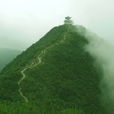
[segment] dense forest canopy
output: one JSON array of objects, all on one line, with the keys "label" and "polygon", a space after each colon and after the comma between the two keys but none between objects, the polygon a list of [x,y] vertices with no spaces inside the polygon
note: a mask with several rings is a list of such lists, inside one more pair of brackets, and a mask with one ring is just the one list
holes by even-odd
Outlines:
[{"label": "dense forest canopy", "polygon": [[[69,25],[65,24],[60,26],[55,27],[51,30],[42,38],[37,42],[30,47],[15,59],[3,69],[0,75],[0,99],[1,103],[4,103],[3,107],[4,107],[6,100],[14,109],[14,105],[24,104],[21,106],[26,107],[24,111],[31,110],[28,108],[32,107],[31,113],[41,111],[44,106],[47,114],[52,112],[61,114],[66,111],[72,114],[75,111],[76,114],[104,114],[105,109],[102,106],[100,101],[101,93],[99,85],[101,79],[102,73],[98,65],[95,64],[95,59],[85,50],[85,46],[89,43],[83,33],[87,31],[84,27],[80,26]],[[21,87],[21,91],[23,95],[28,99],[29,103],[27,105],[23,98],[19,93],[19,86]],[[18,83],[22,76],[27,77],[21,82],[20,86]],[[19,110],[14,110],[17,111]]]}]

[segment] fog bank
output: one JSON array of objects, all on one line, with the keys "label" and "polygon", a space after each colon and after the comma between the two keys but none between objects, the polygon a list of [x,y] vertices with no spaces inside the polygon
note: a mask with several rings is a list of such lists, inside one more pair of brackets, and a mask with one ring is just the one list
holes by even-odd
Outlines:
[{"label": "fog bank", "polygon": [[108,113],[113,114],[114,114],[114,107],[113,109],[114,105],[114,45],[113,45],[109,42],[97,36],[97,35],[87,31],[86,34],[85,33],[87,40],[88,38],[89,43],[86,47],[86,49],[96,60],[96,61],[100,66],[103,72],[103,76],[101,76],[102,78],[101,82],[99,86],[100,86],[102,92],[101,101],[102,103],[108,111]]},{"label": "fog bank", "polygon": [[72,16],[75,24],[80,24],[88,28],[101,36],[103,36],[103,38],[114,42],[114,32],[113,34],[114,26],[114,10],[113,3],[114,5],[114,0],[64,0],[1,0],[0,3],[0,47],[6,48],[25,49],[37,41],[51,29],[56,26],[63,24],[63,23],[65,16]]}]

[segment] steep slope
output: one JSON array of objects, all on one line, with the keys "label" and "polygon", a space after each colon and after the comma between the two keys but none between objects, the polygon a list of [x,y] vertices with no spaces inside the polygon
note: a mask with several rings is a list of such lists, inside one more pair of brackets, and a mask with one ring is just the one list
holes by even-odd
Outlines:
[{"label": "steep slope", "polygon": [[20,53],[21,53],[21,51],[12,49],[0,48],[0,72],[3,68],[4,67],[10,62]]},{"label": "steep slope", "polygon": [[[85,49],[85,47],[88,43],[88,40],[84,37],[83,32],[86,32],[85,28],[71,25],[63,25],[54,28],[44,36],[41,40],[34,44],[24,52],[20,55],[12,62],[6,67],[5,67],[0,75],[0,99],[3,100],[11,101],[15,102],[19,101],[24,102],[35,103],[38,105],[44,104],[49,110],[52,105],[55,110],[62,110],[68,108],[77,108],[83,110],[87,114],[99,114],[103,113],[103,109],[100,103],[100,95],[101,93],[99,87],[101,72],[99,68],[95,65],[95,61]],[[81,29],[81,32],[78,30]]]}]

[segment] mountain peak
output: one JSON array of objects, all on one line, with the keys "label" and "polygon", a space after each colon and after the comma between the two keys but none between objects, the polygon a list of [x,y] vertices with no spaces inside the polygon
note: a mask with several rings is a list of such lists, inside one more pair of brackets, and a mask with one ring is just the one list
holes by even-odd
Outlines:
[{"label": "mountain peak", "polygon": [[102,108],[99,104],[100,89],[99,88],[100,73],[98,68],[96,68],[94,64],[95,62],[94,58],[85,50],[85,46],[89,43],[83,34],[85,28],[81,26],[74,26],[70,17],[65,17],[65,24],[60,26],[55,27],[48,32],[44,37],[34,44],[21,54],[9,64],[3,70],[0,75],[0,100],[4,102],[4,100],[11,102],[18,103],[20,100],[20,103],[25,102],[31,104],[35,104],[35,107],[45,106],[47,110],[47,113],[53,109],[62,111],[70,108],[74,108],[81,110],[87,114],[91,114],[95,109],[96,113],[93,114],[102,114]]}]

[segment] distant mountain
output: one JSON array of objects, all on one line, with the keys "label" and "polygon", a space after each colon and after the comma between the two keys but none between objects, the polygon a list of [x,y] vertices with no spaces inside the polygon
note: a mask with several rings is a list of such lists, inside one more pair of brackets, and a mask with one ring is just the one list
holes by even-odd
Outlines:
[{"label": "distant mountain", "polygon": [[[20,55],[4,68],[0,75],[0,102],[9,102],[13,108],[16,106],[22,106],[20,109],[23,109],[24,112],[26,107],[27,109],[27,105],[30,105],[28,110],[29,110],[29,114],[31,109],[31,114],[35,114],[39,112],[41,114],[45,109],[46,113],[44,114],[66,114],[68,113],[61,113],[65,110],[70,112],[68,114],[82,114],[104,114],[104,109],[100,102],[101,92],[99,86],[100,80],[102,75],[101,71],[97,65],[95,65],[95,59],[85,50],[85,46],[90,42],[85,38],[84,33],[87,30],[81,26],[68,25],[64,25],[55,27],[50,31],[42,38],[37,42],[30,47]],[[53,113],[49,112],[51,111],[56,111]],[[75,112],[75,109],[80,110]],[[12,106],[13,103],[15,106]],[[25,107],[24,110],[22,107]]]},{"label": "distant mountain", "polygon": [[10,62],[22,51],[17,50],[4,48],[0,48],[0,71]]}]

